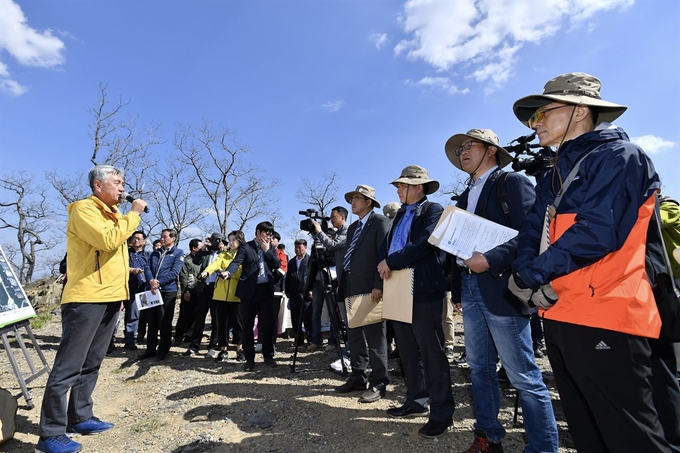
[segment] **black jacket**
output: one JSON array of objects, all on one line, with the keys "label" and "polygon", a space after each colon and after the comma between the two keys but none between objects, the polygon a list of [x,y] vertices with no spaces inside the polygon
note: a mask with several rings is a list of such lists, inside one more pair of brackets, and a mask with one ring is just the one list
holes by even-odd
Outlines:
[{"label": "black jacket", "polygon": [[[236,291],[236,295],[243,300],[252,299],[254,295],[257,284],[257,278],[259,271],[259,262],[258,253],[260,246],[256,240],[251,240],[239,248],[236,256],[227,269],[230,275],[234,275],[240,264],[242,267],[242,273]],[[274,292],[274,277],[272,272],[280,267],[280,262],[274,248],[270,247],[264,254],[264,269],[272,296]]]}]

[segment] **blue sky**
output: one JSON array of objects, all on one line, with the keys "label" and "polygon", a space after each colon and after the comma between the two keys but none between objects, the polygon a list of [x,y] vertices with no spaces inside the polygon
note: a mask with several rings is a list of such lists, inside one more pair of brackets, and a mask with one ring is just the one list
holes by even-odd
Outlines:
[{"label": "blue sky", "polygon": [[451,135],[473,128],[492,128],[504,144],[529,132],[512,114],[512,103],[524,95],[540,93],[546,81],[564,72],[584,71],[602,79],[602,98],[629,106],[629,110],[617,121],[651,156],[670,195],[680,199],[680,183],[676,177],[680,136],[680,97],[678,93],[680,4],[677,0],[544,0],[540,2],[491,0],[333,1],[300,0],[208,1],[0,1],[0,153],[2,174],[26,169],[39,181],[47,170],[88,170],[92,144],[88,136],[89,110],[96,105],[99,83],[106,83],[112,97],[131,101],[126,110],[142,125],[159,124],[169,151],[177,124],[198,124],[205,119],[233,130],[241,143],[251,148],[253,160],[284,181],[278,194],[285,219],[293,219],[302,208],[293,197],[301,177],[317,180],[332,170],[341,175],[339,196],[363,183],[375,187],[382,203],[397,200],[395,188],[387,184],[408,164],[419,164],[444,185],[461,175],[445,157],[444,144]]}]

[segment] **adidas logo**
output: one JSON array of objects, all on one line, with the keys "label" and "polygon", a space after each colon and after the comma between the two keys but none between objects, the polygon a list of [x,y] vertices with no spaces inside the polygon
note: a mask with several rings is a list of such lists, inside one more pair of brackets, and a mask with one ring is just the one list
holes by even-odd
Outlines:
[{"label": "adidas logo", "polygon": [[595,349],[598,350],[606,350],[611,349],[604,341],[600,341],[596,346]]}]

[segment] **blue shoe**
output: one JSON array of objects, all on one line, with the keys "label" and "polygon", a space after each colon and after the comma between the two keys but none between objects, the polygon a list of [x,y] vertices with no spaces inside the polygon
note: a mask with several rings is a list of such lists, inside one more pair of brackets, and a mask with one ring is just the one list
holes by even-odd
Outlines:
[{"label": "blue shoe", "polygon": [[82,451],[82,445],[72,440],[67,435],[63,434],[58,436],[53,436],[40,439],[35,449],[35,452],[40,453],[74,453]]},{"label": "blue shoe", "polygon": [[72,433],[85,435],[98,434],[109,430],[113,428],[114,424],[102,421],[96,417],[92,417],[84,421],[73,425],[67,426],[67,432]]}]

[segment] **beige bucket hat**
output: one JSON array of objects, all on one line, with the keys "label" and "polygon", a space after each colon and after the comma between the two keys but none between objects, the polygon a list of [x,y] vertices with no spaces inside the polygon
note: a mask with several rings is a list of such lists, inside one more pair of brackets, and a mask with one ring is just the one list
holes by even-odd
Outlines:
[{"label": "beige bucket hat", "polygon": [[388,202],[383,208],[383,214],[390,219],[394,219],[398,210],[399,210],[401,206],[400,203],[396,202]]},{"label": "beige bucket hat", "polygon": [[370,199],[375,202],[375,207],[380,208],[381,206],[376,197],[376,193],[375,189],[367,185],[358,185],[356,189],[345,194],[345,200],[351,204],[351,198],[356,194],[364,195],[363,196]]},{"label": "beige bucket hat", "polygon": [[460,147],[463,142],[469,139],[479,141],[497,147],[497,153],[500,163],[499,167],[503,168],[513,161],[513,157],[509,153],[509,152],[499,145],[499,140],[497,135],[490,129],[473,129],[464,134],[456,134],[449,138],[445,145],[445,151],[448,158],[453,164],[457,168],[462,170],[460,157],[455,155],[455,151]]},{"label": "beige bucket hat", "polygon": [[521,122],[528,126],[528,121],[534,113],[538,107],[554,102],[563,102],[568,104],[585,105],[594,108],[598,114],[597,122],[612,122],[626,111],[627,106],[625,106],[602,100],[600,95],[601,83],[597,77],[581,72],[575,72],[557,76],[546,83],[542,94],[523,97],[514,103],[513,108],[514,113]]},{"label": "beige bucket hat", "polygon": [[409,165],[403,169],[399,178],[389,183],[396,186],[399,183],[404,183],[410,185],[414,185],[427,184],[425,195],[431,194],[435,192],[439,189],[440,185],[438,181],[429,179],[428,173],[426,169],[417,165]]}]

